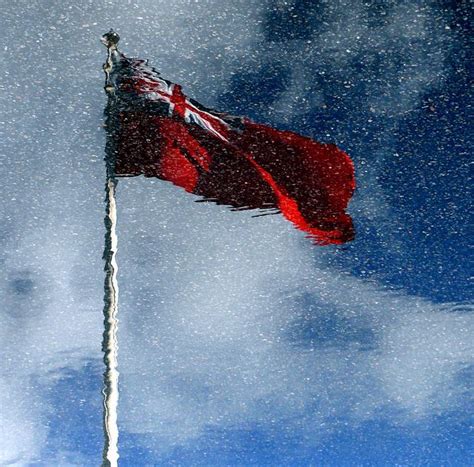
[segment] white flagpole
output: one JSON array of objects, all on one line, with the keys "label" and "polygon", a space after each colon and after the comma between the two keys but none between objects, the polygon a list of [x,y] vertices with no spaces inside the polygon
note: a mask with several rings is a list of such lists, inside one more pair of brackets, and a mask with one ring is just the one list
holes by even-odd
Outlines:
[{"label": "white flagpole", "polygon": [[102,42],[107,46],[108,52],[107,62],[103,65],[106,76],[105,90],[108,94],[108,102],[106,160],[107,174],[105,190],[106,194],[106,213],[104,221],[106,229],[104,253],[105,267],[104,298],[104,329],[102,347],[104,354],[105,369],[104,373],[103,404],[104,445],[102,465],[114,467],[118,466],[118,439],[119,435],[117,418],[119,394],[118,349],[117,335],[118,327],[118,289],[117,274],[118,268],[116,260],[117,246],[117,237],[116,233],[117,215],[115,195],[117,182],[114,172],[113,109],[114,101],[113,86],[110,80],[110,73],[113,67],[113,59],[117,51],[118,35],[111,31],[102,37]]},{"label": "white flagpole", "polygon": [[117,264],[116,259],[117,245],[116,224],[117,220],[116,211],[115,191],[116,183],[114,179],[108,178],[106,185],[106,200],[107,210],[105,220],[107,226],[107,234],[105,252],[105,270],[106,274],[104,292],[104,323],[103,346],[105,369],[104,373],[103,404],[104,411],[103,416],[105,440],[104,445],[103,464],[112,467],[117,466],[118,456],[118,431],[117,414],[119,394],[118,383],[119,378],[118,365],[118,344],[117,340],[118,322],[117,316],[118,308],[118,301]]}]

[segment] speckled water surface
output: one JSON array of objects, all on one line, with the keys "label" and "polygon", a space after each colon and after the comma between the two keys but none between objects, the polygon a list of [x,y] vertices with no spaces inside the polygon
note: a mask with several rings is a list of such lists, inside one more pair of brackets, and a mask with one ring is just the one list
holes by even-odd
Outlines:
[{"label": "speckled water surface", "polygon": [[255,218],[251,211],[237,212],[209,203],[195,203],[195,197],[165,182],[141,177],[121,179],[117,187],[119,263],[119,465],[472,465],[473,457],[469,428],[472,405],[473,320],[472,291],[468,285],[469,141],[467,68],[468,2],[460,1],[172,1],[2,1],[0,137],[1,206],[0,359],[0,464],[95,465],[102,463],[102,363],[105,146],[103,72],[105,53],[99,37],[112,27],[120,33],[123,52],[149,59],[154,66],[203,104],[338,145],[353,157],[358,189],[348,209],[358,230],[354,241],[342,246],[317,247],[279,215]]}]

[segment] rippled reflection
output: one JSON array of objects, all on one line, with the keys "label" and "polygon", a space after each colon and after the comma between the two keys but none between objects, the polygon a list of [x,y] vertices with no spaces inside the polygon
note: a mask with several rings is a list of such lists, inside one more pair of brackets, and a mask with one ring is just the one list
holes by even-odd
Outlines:
[{"label": "rippled reflection", "polygon": [[343,147],[355,162],[358,188],[347,210],[356,225],[357,237],[343,246],[315,247],[281,215],[253,218],[254,211],[230,212],[225,206],[195,202],[196,196],[154,177],[120,178],[117,191],[119,284],[121,292],[119,442],[121,464],[203,465],[469,465],[472,459],[470,434],[473,314],[467,257],[467,173],[468,135],[467,10],[462,2],[444,4],[397,1],[375,5],[364,2],[195,2],[169,2],[165,11],[161,2],[91,2],[19,0],[3,4],[0,166],[1,179],[0,270],[0,464],[99,465],[102,452],[102,332],[104,209],[103,48],[97,40],[104,31],[114,26],[127,41],[123,50],[147,57],[201,102],[279,128],[291,130]]},{"label": "rippled reflection", "polygon": [[348,155],[334,145],[322,144],[289,131],[282,131],[254,122],[244,117],[237,117],[207,108],[184,95],[180,85],[167,81],[143,60],[130,59],[117,50],[118,35],[112,31],[101,37],[108,49],[106,90],[114,96],[107,108],[109,136],[114,142],[114,173],[119,176],[143,174],[149,177],[156,177],[169,181],[191,193],[202,196],[205,200],[231,206],[236,210],[255,209],[271,209],[273,213],[280,212],[299,229],[320,244],[339,244],[354,239],[353,220],[344,212],[355,188],[354,167]]},{"label": "rippled reflection", "polygon": [[[215,207],[191,207],[186,195],[177,198],[171,190],[145,180],[123,181],[119,199],[122,223],[140,225],[139,232],[122,236],[122,311],[124,318],[119,336],[122,351],[122,402],[123,458],[132,458],[138,442],[150,457],[162,461],[195,460],[207,453],[218,463],[252,459],[256,462],[289,462],[301,455],[301,463],[323,458],[332,450],[327,445],[341,441],[340,451],[348,447],[341,433],[355,433],[363,439],[379,435],[390,439],[389,431],[373,425],[392,427],[398,440],[411,430],[435,429],[435,414],[462,410],[472,350],[471,337],[472,315],[397,291],[387,291],[375,283],[366,282],[346,274],[336,274],[322,263],[319,255],[276,218],[256,220],[246,213],[239,213],[237,222],[223,210],[215,220]],[[139,193],[146,194],[143,210],[151,209],[153,217],[131,207]],[[186,235],[177,235],[176,226],[186,225]],[[157,240],[153,236],[157,227],[164,233]],[[158,264],[161,274],[154,274]]]}]

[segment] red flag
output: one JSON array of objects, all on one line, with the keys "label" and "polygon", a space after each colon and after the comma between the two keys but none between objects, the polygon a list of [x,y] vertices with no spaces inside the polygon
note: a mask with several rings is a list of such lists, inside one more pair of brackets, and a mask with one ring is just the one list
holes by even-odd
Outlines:
[{"label": "red flag", "polygon": [[292,132],[279,130],[238,117],[214,111],[185,96],[180,86],[163,79],[158,72],[141,60],[131,59],[114,50],[112,57],[114,65],[109,78],[115,89],[115,175],[120,176],[143,175],[167,180],[189,192],[220,204],[228,205],[236,209],[251,209],[276,210],[319,244],[338,244],[354,239],[353,220],[344,212],[355,188],[354,167],[348,155],[333,145],[320,143]]}]

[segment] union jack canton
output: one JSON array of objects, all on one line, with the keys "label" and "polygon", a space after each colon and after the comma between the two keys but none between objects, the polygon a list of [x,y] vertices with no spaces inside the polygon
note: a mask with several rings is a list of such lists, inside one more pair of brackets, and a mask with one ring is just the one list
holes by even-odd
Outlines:
[{"label": "union jack canton", "polygon": [[244,118],[215,111],[186,96],[183,92],[181,86],[162,78],[159,72],[148,64],[146,60],[130,58],[117,51],[116,66],[110,77],[123,102],[129,101],[135,109],[140,103],[149,111],[156,112],[162,115],[174,116],[182,119],[188,124],[196,124],[214,136],[228,143],[228,130],[238,131],[244,122]]}]

